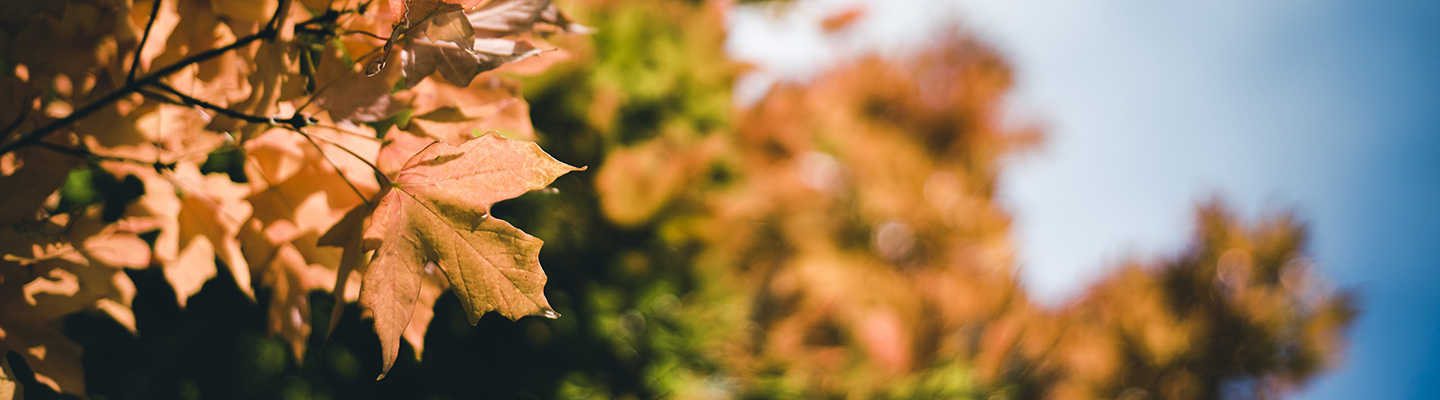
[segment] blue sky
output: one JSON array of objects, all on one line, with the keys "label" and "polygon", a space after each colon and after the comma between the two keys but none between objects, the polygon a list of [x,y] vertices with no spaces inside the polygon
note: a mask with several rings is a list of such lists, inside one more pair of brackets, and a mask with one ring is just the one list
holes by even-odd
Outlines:
[{"label": "blue sky", "polygon": [[[985,38],[1009,58],[1018,76],[1010,116],[1016,123],[1040,123],[1050,136],[1043,148],[1013,160],[1002,181],[1002,198],[1016,215],[1016,239],[1022,250],[1022,280],[1035,298],[1058,305],[1104,275],[1120,259],[1172,254],[1182,247],[1190,231],[1193,205],[1217,195],[1252,218],[1268,211],[1293,211],[1311,226],[1313,259],[1338,288],[1359,290],[1362,313],[1353,330],[1344,366],[1291,397],[1308,399],[1391,398],[1440,398],[1440,271],[1440,2],[1331,0],[1207,1],[921,0],[895,1],[803,0],[787,15],[752,9],[732,14],[731,53],[761,66],[761,72],[742,81],[739,96],[754,95],[776,79],[802,80],[832,62],[867,51],[898,52],[919,47],[932,32],[955,23]],[[840,37],[824,37],[814,23],[824,15],[854,4],[867,4],[870,18]]]}]

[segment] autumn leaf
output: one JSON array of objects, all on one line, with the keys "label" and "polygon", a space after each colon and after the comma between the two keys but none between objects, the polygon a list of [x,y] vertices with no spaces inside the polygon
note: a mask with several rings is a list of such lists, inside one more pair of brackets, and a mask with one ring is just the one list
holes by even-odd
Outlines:
[{"label": "autumn leaf", "polygon": [[383,365],[382,379],[397,358],[401,338],[412,319],[421,292],[425,263],[437,264],[460,299],[472,325],[483,315],[493,309],[511,320],[528,315],[559,316],[550,307],[543,293],[546,277],[537,260],[542,241],[488,214],[491,204],[544,187],[564,173],[580,170],[553,159],[535,144],[488,134],[455,146],[438,141],[411,157],[381,198],[364,237],[365,250],[377,250],[363,278],[360,303],[373,313],[382,348]]},{"label": "autumn leaf", "polygon": [[[414,134],[444,141],[457,145],[475,137],[479,133],[495,131],[511,138],[531,140],[535,135],[529,116],[529,107],[522,97],[519,81],[497,77],[492,74],[483,74],[468,87],[460,87],[432,81],[423,82],[416,87],[413,102],[415,116],[404,129]],[[403,155],[398,162],[403,163],[414,151]],[[389,160],[377,160],[383,170]],[[391,173],[393,169],[383,171]]]},{"label": "autumn leaf", "polygon": [[390,10],[396,23],[414,25],[425,20],[438,13],[455,8],[471,8],[483,0],[387,0]]},{"label": "autumn leaf", "polygon": [[402,53],[406,88],[414,87],[422,79],[438,71],[442,77],[452,84],[463,87],[469,85],[476,75],[499,67],[507,63],[518,61],[543,52],[526,41],[492,38],[474,40],[473,49],[462,48],[452,43],[421,40],[412,41]]},{"label": "autumn leaf", "polygon": [[423,31],[426,38],[436,43],[449,42],[463,49],[469,50],[474,48],[475,32],[473,28],[462,9],[437,14],[430,18]]},{"label": "autumn leaf", "polygon": [[551,0],[493,0],[478,9],[467,13],[468,19],[475,29],[488,31],[497,36],[520,33],[531,29],[534,24],[542,18],[542,12],[553,6]]},{"label": "autumn leaf", "polygon": [[[344,51],[332,42],[326,46],[319,60],[315,78],[321,82],[327,82],[325,87],[314,96],[314,105],[328,112],[331,119],[338,122],[372,122],[382,119],[398,112],[405,106],[402,102],[394,101],[390,92],[401,77],[398,68],[384,69],[379,73],[369,76],[346,63]],[[395,54],[389,62],[398,62],[399,54]]]},{"label": "autumn leaf", "polygon": [[122,269],[142,267],[149,263],[148,245],[133,233],[120,230],[117,224],[105,224],[101,218],[101,207],[97,205],[71,214],[61,214],[47,220],[29,221],[0,229],[0,305],[0,351],[13,351],[20,354],[38,381],[56,391],[83,396],[85,392],[80,346],[64,336],[54,325],[67,315],[87,309],[95,309],[108,313],[124,326],[133,331],[134,319],[128,308],[134,294],[134,286]]}]

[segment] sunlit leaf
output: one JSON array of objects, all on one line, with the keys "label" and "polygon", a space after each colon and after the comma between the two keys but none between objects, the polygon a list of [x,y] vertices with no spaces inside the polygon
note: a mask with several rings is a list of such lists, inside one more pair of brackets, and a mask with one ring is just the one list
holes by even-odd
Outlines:
[{"label": "sunlit leaf", "polygon": [[561,175],[577,169],[554,160],[533,143],[508,139],[492,134],[473,139],[457,147],[438,141],[410,158],[379,203],[364,236],[365,248],[377,250],[364,276],[360,302],[373,313],[381,344],[385,372],[392,366],[398,354],[400,338],[410,324],[420,297],[425,263],[435,263],[443,271],[473,325],[484,313],[494,310],[513,320],[528,315],[556,316],[543,293],[546,277],[537,260],[541,241],[488,214],[491,204],[542,188]]}]

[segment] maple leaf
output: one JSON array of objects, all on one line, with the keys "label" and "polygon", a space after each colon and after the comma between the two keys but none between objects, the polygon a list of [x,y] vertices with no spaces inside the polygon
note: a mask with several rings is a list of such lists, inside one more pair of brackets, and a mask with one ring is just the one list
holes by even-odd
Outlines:
[{"label": "maple leaf", "polygon": [[[314,96],[314,105],[327,111],[331,119],[338,122],[371,122],[382,119],[398,112],[405,105],[392,99],[391,91],[401,77],[397,68],[385,69],[371,77],[345,62],[344,50],[332,42],[327,44],[318,64],[315,77],[317,81],[327,82],[326,87]],[[389,62],[398,62],[399,54],[395,54]]]},{"label": "maple leaf", "polygon": [[399,341],[410,323],[421,292],[425,263],[437,264],[458,296],[471,324],[476,324],[482,315],[493,310],[513,320],[528,315],[559,316],[550,307],[542,291],[547,278],[537,261],[542,241],[488,214],[491,204],[543,187],[567,172],[581,170],[555,160],[531,142],[508,139],[495,134],[487,134],[456,146],[437,141],[410,158],[380,199],[364,236],[364,249],[377,250],[363,277],[360,302],[372,312],[382,347],[383,369],[381,379],[398,356]]},{"label": "maple leaf", "polygon": [[251,217],[252,209],[251,204],[243,200],[251,191],[243,185],[234,183],[222,175],[203,176],[193,163],[179,163],[171,174],[164,176],[153,170],[142,166],[123,164],[111,164],[111,170],[139,177],[148,193],[129,209],[129,215],[137,223],[148,223],[161,230],[155,241],[154,256],[162,267],[166,278],[175,290],[177,304],[183,307],[218,271],[217,258],[227,266],[239,289],[252,298],[250,267],[242,255],[239,241],[235,238],[242,222]]},{"label": "maple leaf", "polygon": [[541,53],[542,51],[526,41],[492,38],[478,38],[473,40],[473,49],[463,48],[451,42],[436,42],[420,39],[412,41],[402,53],[406,88],[414,87],[422,79],[437,71],[449,82],[457,86],[468,86],[475,76],[483,72],[495,69],[507,63],[518,61]]}]

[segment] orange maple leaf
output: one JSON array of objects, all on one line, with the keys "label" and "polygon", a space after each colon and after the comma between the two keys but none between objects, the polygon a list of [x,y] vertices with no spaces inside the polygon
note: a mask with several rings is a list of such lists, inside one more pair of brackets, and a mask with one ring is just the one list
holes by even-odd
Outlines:
[{"label": "orange maple leaf", "polygon": [[364,234],[364,249],[377,250],[363,277],[360,301],[374,315],[377,333],[381,341],[384,366],[381,377],[391,368],[398,354],[400,340],[411,320],[421,293],[425,264],[432,263],[438,265],[459,298],[472,325],[492,309],[513,320],[530,314],[557,317],[542,292],[547,278],[537,259],[542,241],[488,214],[491,204],[542,188],[566,172],[581,170],[555,160],[533,143],[488,134],[455,146],[437,141],[411,157],[382,196]]}]

